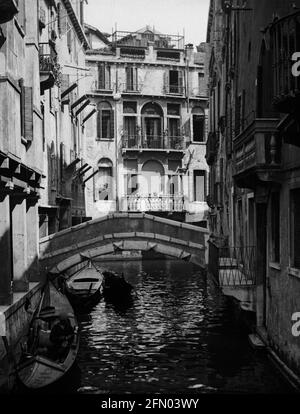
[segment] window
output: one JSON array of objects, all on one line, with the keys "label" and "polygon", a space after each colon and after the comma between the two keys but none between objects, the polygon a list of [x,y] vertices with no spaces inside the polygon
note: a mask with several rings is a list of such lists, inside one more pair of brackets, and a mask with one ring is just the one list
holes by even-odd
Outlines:
[{"label": "window", "polygon": [[112,109],[111,105],[107,102],[100,102],[98,106],[97,130],[97,138],[100,139],[113,139],[114,137],[114,112]]},{"label": "window", "polygon": [[183,72],[181,71],[174,70],[170,70],[168,74],[167,87],[167,93],[174,94],[183,94],[183,89],[184,91],[183,84]]},{"label": "window", "polygon": [[136,174],[127,174],[126,177],[126,183],[125,185],[127,189],[127,195],[133,195],[138,192],[138,175]]},{"label": "window", "polygon": [[24,85],[23,79],[20,80],[21,94],[20,102],[21,116],[21,136],[28,141],[33,141],[33,91],[32,87],[28,87]]},{"label": "window", "polygon": [[163,114],[162,110],[160,106],[154,103],[147,103],[142,110],[142,126],[143,144],[142,142],[144,148],[155,148],[159,149],[163,148],[163,139],[162,135],[163,127]]},{"label": "window", "polygon": [[138,144],[137,139],[137,132],[136,117],[130,116],[125,116],[124,119],[124,137],[127,141],[127,144],[129,148],[134,147]]},{"label": "window", "polygon": [[299,242],[300,238],[300,189],[291,191],[291,218],[290,222],[291,226],[290,230],[291,236],[291,266],[295,268],[300,269],[300,246]]},{"label": "window", "polygon": [[137,159],[126,159],[125,162],[125,166],[127,173],[124,177],[125,179],[125,184],[126,194],[128,195],[132,195],[138,192],[139,187],[138,182],[138,177],[137,170],[138,168]]},{"label": "window", "polygon": [[137,68],[131,67],[126,67],[126,88],[125,86],[126,91],[138,91],[138,73]]},{"label": "window", "polygon": [[123,113],[134,114],[138,113],[137,112],[137,103],[135,102],[129,101],[125,101],[123,104]]},{"label": "window", "polygon": [[106,90],[110,90],[111,88],[111,67],[108,65],[104,63],[99,63],[98,68],[98,89]]},{"label": "window", "polygon": [[272,194],[271,201],[271,259],[273,262],[280,263],[280,194],[281,193],[277,192]]},{"label": "window", "polygon": [[180,116],[180,105],[178,104],[167,104],[167,114],[173,116],[171,115],[176,116]]},{"label": "window", "polygon": [[204,84],[203,79],[204,81],[204,74],[202,73],[198,73],[198,86],[197,95],[200,96],[201,94],[202,89],[205,87]]},{"label": "window", "polygon": [[206,171],[202,170],[194,170],[194,201],[199,202],[205,202],[206,198],[206,186],[205,181],[206,175]]},{"label": "window", "polygon": [[113,165],[111,160],[107,158],[102,158],[98,163],[98,173],[95,181],[95,199],[102,201],[108,201],[113,200]]},{"label": "window", "polygon": [[201,108],[195,107],[192,112],[193,130],[193,141],[196,142],[201,143],[205,142],[205,117],[203,109]]}]

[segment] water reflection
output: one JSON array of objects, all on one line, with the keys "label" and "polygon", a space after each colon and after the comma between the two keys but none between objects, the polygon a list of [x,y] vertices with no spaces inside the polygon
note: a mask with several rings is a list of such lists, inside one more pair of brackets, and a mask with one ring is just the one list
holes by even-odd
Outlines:
[{"label": "water reflection", "polygon": [[112,270],[124,273],[128,282],[134,286],[133,301],[119,305],[102,300],[89,315],[80,315],[81,339],[78,362],[81,369],[81,385],[77,391],[81,393],[120,393],[133,392],[137,393],[178,392],[220,393],[224,392],[247,393],[267,393],[287,392],[291,390],[269,363],[265,355],[254,351],[250,348],[247,338],[239,322],[233,317],[232,308],[229,301],[222,296],[205,274],[187,263],[171,261],[157,261],[105,263],[106,267]]}]

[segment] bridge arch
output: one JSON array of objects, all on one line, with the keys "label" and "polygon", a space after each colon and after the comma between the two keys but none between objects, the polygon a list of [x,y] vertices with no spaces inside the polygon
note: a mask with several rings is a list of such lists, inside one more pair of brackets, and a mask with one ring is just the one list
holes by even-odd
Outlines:
[{"label": "bridge arch", "polygon": [[121,250],[127,250],[154,251],[172,257],[190,262],[205,269],[207,262],[207,243],[209,235],[208,230],[195,226],[149,215],[142,213],[135,214],[121,213],[115,213],[71,228],[47,237],[40,241],[40,255],[41,273],[45,275],[49,273],[57,274],[81,263],[89,258],[100,257]]}]

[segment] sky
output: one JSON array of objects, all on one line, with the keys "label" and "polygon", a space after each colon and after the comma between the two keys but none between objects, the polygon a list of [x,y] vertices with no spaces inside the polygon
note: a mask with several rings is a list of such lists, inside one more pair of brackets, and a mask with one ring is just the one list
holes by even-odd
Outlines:
[{"label": "sky", "polygon": [[184,30],[185,36],[185,43],[191,43],[195,45],[206,41],[206,34],[209,4],[209,0],[88,0],[88,5],[85,6],[85,22],[96,27],[103,32],[111,33],[117,23],[117,30],[124,31],[135,31],[147,25],[153,26],[162,33],[169,34],[178,34],[182,35]]}]

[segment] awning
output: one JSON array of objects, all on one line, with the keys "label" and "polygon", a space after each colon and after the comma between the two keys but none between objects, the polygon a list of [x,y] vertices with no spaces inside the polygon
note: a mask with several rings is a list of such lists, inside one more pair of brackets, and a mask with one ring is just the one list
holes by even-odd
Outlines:
[{"label": "awning", "polygon": [[82,125],[89,119],[97,112],[97,109],[93,109],[83,120],[81,124]]},{"label": "awning", "polygon": [[65,98],[68,94],[72,92],[78,85],[77,83],[74,83],[69,87],[63,92],[62,91],[61,98],[61,99]]}]

